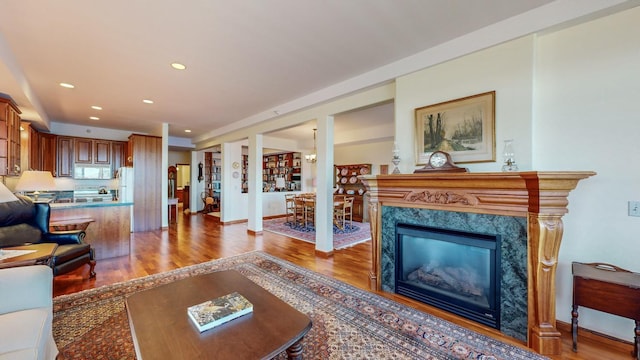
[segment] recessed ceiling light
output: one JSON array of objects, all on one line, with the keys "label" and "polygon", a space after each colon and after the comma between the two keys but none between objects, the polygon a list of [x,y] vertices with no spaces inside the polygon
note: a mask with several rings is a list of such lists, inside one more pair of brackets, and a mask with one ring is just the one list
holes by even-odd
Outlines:
[{"label": "recessed ceiling light", "polygon": [[88,118],[91,120],[100,120],[100,118],[98,117],[92,116]]},{"label": "recessed ceiling light", "polygon": [[155,103],[153,101],[148,99],[144,99],[143,102],[147,104],[151,104]]},{"label": "recessed ceiling light", "polygon": [[186,66],[184,64],[176,62],[175,62],[171,64],[171,68],[172,67],[177,70],[185,70],[186,68]]},{"label": "recessed ceiling light", "polygon": [[103,108],[99,106],[94,106],[96,105],[90,107],[93,109],[96,110],[102,110]]},{"label": "recessed ceiling light", "polygon": [[75,86],[71,84],[67,83],[60,83],[59,85],[63,87],[71,89],[75,88]]},{"label": "recessed ceiling light", "polygon": [[190,129],[186,129],[185,131],[184,129],[184,132],[189,133],[191,133],[191,130]]}]

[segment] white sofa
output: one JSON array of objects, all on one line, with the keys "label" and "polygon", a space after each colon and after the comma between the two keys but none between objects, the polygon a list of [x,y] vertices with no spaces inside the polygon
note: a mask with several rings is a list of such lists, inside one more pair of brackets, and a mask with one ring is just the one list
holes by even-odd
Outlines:
[{"label": "white sofa", "polygon": [[54,341],[52,331],[52,298],[53,276],[52,269],[43,265],[37,265],[4,269],[0,269],[0,360],[18,360],[35,359],[52,360],[56,358],[58,350]]}]

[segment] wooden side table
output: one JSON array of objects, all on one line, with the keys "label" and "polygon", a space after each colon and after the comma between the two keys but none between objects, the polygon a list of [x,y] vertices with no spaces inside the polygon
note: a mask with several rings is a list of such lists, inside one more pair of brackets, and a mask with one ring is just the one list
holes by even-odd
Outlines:
[{"label": "wooden side table", "polygon": [[86,230],[90,223],[96,221],[91,218],[76,218],[74,219],[63,219],[52,221],[50,221],[50,231],[54,232],[55,231],[59,231],[82,230]]},{"label": "wooden side table", "polygon": [[39,243],[29,245],[1,248],[4,250],[35,250],[35,252],[0,260],[0,269],[13,267],[35,265],[42,264],[51,267],[51,262],[54,253],[58,245],[55,243]]},{"label": "wooden side table", "polygon": [[640,360],[639,346],[640,342],[640,273],[635,273],[609,264],[595,263],[584,263],[572,262],[573,284],[572,329],[573,351],[577,351],[578,311],[578,307],[582,306],[620,316],[635,320],[635,330],[633,356],[638,360]]}]

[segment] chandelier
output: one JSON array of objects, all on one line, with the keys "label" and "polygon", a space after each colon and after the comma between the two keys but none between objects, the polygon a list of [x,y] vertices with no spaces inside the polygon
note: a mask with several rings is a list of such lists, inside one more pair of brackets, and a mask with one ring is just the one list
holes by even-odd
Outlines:
[{"label": "chandelier", "polygon": [[314,142],[314,146],[313,153],[306,155],[305,156],[306,161],[310,163],[315,163],[317,160],[316,141],[316,132],[318,130],[314,128],[313,131],[314,132],[313,136]]}]

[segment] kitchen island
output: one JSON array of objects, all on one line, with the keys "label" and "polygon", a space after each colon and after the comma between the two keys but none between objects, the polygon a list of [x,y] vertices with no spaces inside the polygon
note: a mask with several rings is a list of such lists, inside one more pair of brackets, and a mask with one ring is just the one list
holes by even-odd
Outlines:
[{"label": "kitchen island", "polygon": [[95,255],[97,260],[129,255],[130,251],[132,202],[103,201],[101,202],[69,203],[50,203],[51,213],[50,224],[53,230],[71,229],[76,228],[80,229],[85,228],[86,234],[85,241],[95,249]]}]

